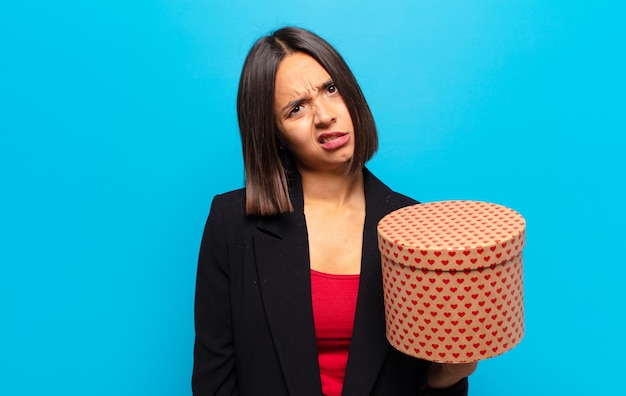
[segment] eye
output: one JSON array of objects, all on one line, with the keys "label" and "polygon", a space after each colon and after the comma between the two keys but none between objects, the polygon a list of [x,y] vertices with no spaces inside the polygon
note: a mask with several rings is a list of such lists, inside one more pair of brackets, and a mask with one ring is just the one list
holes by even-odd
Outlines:
[{"label": "eye", "polygon": [[338,92],[338,89],[336,85],[332,84],[328,86],[327,91],[328,93],[333,94]]},{"label": "eye", "polygon": [[290,111],[288,116],[290,116],[295,115],[301,111],[301,106],[299,105],[297,105],[293,107],[291,111]]}]

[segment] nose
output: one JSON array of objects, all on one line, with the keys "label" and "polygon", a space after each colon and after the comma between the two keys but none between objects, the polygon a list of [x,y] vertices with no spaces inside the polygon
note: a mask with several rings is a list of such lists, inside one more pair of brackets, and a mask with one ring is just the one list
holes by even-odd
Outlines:
[{"label": "nose", "polygon": [[327,126],[331,124],[336,121],[336,116],[332,108],[328,103],[324,103],[324,99],[316,100],[315,107],[315,121],[316,125],[321,126],[319,127]]}]

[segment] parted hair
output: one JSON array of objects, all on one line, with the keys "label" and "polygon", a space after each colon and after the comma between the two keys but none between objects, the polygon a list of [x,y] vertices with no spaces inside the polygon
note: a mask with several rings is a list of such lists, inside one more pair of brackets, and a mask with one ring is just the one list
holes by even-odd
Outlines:
[{"label": "parted hair", "polygon": [[355,148],[348,172],[353,173],[362,169],[364,165],[376,152],[378,145],[377,131],[371,111],[353,74],[340,54],[326,41],[310,31],[295,27],[285,27],[257,40],[246,57],[240,79],[237,100],[237,111],[242,144],[245,176],[246,214],[251,215],[272,215],[294,211],[290,200],[288,181],[289,175],[296,171],[285,143],[278,130],[274,111],[274,100],[275,78],[278,67],[283,58],[292,53],[301,52],[307,54],[316,60],[328,73],[337,87],[346,105],[352,120],[355,133]]}]

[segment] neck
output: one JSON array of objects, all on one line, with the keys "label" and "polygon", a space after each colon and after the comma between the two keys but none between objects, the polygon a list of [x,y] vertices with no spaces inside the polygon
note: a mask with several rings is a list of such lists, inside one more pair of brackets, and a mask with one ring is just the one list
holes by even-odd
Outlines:
[{"label": "neck", "polygon": [[323,203],[337,207],[347,204],[351,204],[364,198],[363,172],[359,171],[352,175],[348,175],[341,173],[329,173],[300,171],[305,203]]}]

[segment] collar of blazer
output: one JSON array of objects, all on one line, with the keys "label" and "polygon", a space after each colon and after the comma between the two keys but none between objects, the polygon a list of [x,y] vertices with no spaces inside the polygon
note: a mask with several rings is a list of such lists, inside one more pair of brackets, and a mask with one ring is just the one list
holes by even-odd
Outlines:
[{"label": "collar of blazer", "polygon": [[[311,297],[309,257],[301,182],[296,178],[289,189],[295,212],[262,218],[258,224],[254,244],[264,306],[289,393],[296,395],[321,395],[320,377],[311,373],[319,373]],[[397,207],[391,198],[392,191],[364,168],[364,183],[366,202],[366,213],[360,282],[354,329],[344,383],[344,395],[362,395],[370,393],[389,348],[385,338],[384,311],[380,262],[380,254],[377,246],[376,225],[383,216]]]}]

